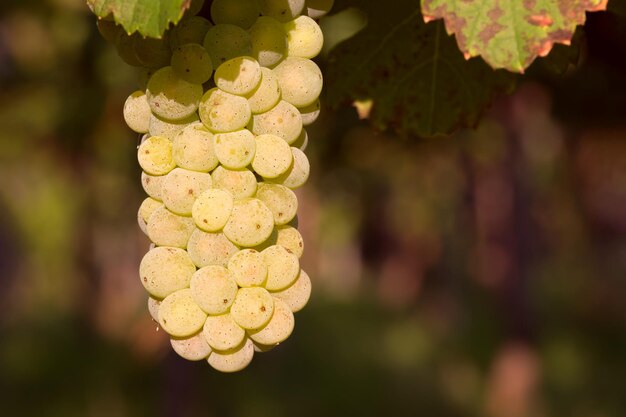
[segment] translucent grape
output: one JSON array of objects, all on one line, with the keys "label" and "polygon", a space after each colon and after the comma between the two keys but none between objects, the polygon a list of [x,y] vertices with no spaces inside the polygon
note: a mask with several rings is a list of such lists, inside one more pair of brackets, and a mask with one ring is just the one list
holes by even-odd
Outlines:
[{"label": "translucent grape", "polygon": [[253,172],[248,169],[236,170],[232,170],[219,166],[212,172],[213,187],[227,191],[236,199],[241,199],[254,196],[257,189],[257,181]]},{"label": "translucent grape", "polygon": [[231,307],[230,313],[232,317],[237,324],[245,329],[259,329],[266,325],[270,320],[274,311],[274,300],[268,291],[261,287],[251,287],[247,288],[240,288],[237,292],[235,299]]},{"label": "translucent grape", "polygon": [[176,168],[166,175],[162,185],[162,192],[163,202],[168,209],[173,212],[180,215],[191,215],[193,205],[197,197],[212,186],[211,174],[188,170],[181,168]]},{"label": "translucent grape", "polygon": [[209,89],[202,97],[199,106],[199,112],[200,118],[206,127],[213,132],[230,132],[242,129],[247,125],[251,117],[251,112],[250,107],[246,98],[225,92],[217,88]]},{"label": "translucent grape", "polygon": [[252,361],[254,354],[254,347],[252,341],[247,337],[242,344],[236,348],[224,351],[213,351],[212,353],[208,358],[208,363],[215,369],[221,372],[230,373],[239,371],[245,368]]},{"label": "translucent grape", "polygon": [[274,245],[269,247],[261,252],[268,267],[268,277],[265,287],[270,291],[280,291],[290,286],[297,278],[300,271],[298,258],[292,253],[282,246],[278,245]]},{"label": "translucent grape", "polygon": [[155,210],[163,205],[163,203],[155,199],[148,197],[142,203],[139,208],[138,213],[138,219],[139,225],[141,229],[146,235],[148,234],[147,227],[147,223],[150,216]]},{"label": "translucent grape", "polygon": [[299,108],[301,115],[303,126],[308,126],[315,122],[319,116],[321,108],[321,104],[319,98],[311,105]]},{"label": "translucent grape", "polygon": [[213,145],[213,134],[201,123],[194,123],[185,127],[175,138],[173,145],[173,158],[175,162],[179,167],[194,171],[207,172],[216,168],[219,162],[215,153]]},{"label": "translucent grape", "polygon": [[189,288],[185,288],[170,294],[162,301],[159,310],[159,323],[164,330],[172,336],[182,338],[189,337],[196,333],[202,328],[207,317],[206,313],[194,302]]},{"label": "translucent grape", "polygon": [[331,9],[334,3],[334,0],[306,0],[306,14],[313,19],[318,19],[326,15]]},{"label": "translucent grape", "polygon": [[134,43],[134,39],[138,37],[138,34],[128,35],[124,30],[120,30],[117,35],[114,42],[118,56],[125,62],[130,65],[137,67],[141,67],[142,65],[135,53]]},{"label": "translucent grape", "polygon": [[152,136],[145,140],[140,146],[138,150],[138,161],[142,169],[149,174],[154,175],[162,175],[166,174],[176,167],[172,157],[172,144],[170,140],[166,138],[158,136]]},{"label": "translucent grape", "polygon": [[171,338],[170,342],[173,349],[178,355],[185,359],[192,361],[198,361],[207,358],[212,351],[212,350],[202,332],[200,332],[192,336],[185,338]]},{"label": "translucent grape", "polygon": [[289,251],[295,254],[299,258],[303,255],[304,245],[303,239],[297,229],[297,216],[287,225],[276,226],[267,240],[252,248],[260,252],[261,252],[271,246],[276,245],[280,245],[284,247]]},{"label": "translucent grape", "polygon": [[252,249],[257,250],[255,251],[261,252],[265,249],[269,247],[277,244],[277,229],[276,226],[270,235],[265,241],[260,244],[253,247]]},{"label": "translucent grape", "polygon": [[214,67],[218,66],[222,63],[230,59],[240,56],[251,56],[252,51],[251,44],[251,35],[245,30],[238,26],[230,24],[217,24],[209,29],[203,41],[203,45],[209,54]]},{"label": "translucent grape", "polygon": [[192,16],[198,14],[202,9],[204,5],[205,1],[206,0],[191,0],[189,7],[185,13],[185,16]]},{"label": "translucent grape", "polygon": [[253,341],[253,343],[254,351],[257,352],[262,353],[267,352],[271,350],[278,345],[265,345],[257,343]]},{"label": "translucent grape", "polygon": [[202,86],[198,84],[193,84],[186,81],[177,76],[171,66],[167,66],[160,69],[154,73],[148,82],[146,93],[149,104],[152,111],[155,115],[168,120],[179,120],[184,119],[190,116],[198,109],[198,105],[203,92]]},{"label": "translucent grape", "polygon": [[188,241],[195,228],[195,224],[191,218],[180,216],[171,212],[164,206],[160,206],[154,210],[147,222],[147,233],[151,241],[158,246],[171,246],[185,249]]},{"label": "translucent grape", "polygon": [[261,66],[271,68],[278,64],[286,55],[287,51],[287,36],[281,23],[271,17],[261,16],[256,21],[250,29],[251,54],[247,54],[255,58]]},{"label": "translucent grape", "polygon": [[272,345],[280,343],[287,339],[291,334],[294,328],[295,320],[292,312],[288,305],[279,299],[274,298],[274,312],[269,322],[261,329],[250,331],[249,334],[250,339],[258,343],[265,345]]},{"label": "translucent grape", "polygon": [[314,103],[320,95],[322,89],[323,81],[322,73],[316,63],[308,59],[289,56],[273,69],[277,76],[282,95],[282,99],[290,103],[299,108],[308,106]]},{"label": "translucent grape", "polygon": [[289,306],[292,312],[298,312],[308,303],[311,293],[311,282],[309,276],[304,270],[300,270],[297,280],[290,286],[283,290],[271,293],[273,297],[279,299]]},{"label": "translucent grape", "polygon": [[148,133],[149,127],[151,112],[145,93],[142,91],[134,91],[127,99],[124,105],[123,112],[124,120],[130,129],[138,133]]},{"label": "translucent grape", "polygon": [[323,34],[321,29],[317,23],[310,17],[303,15],[283,24],[287,35],[288,49],[288,55],[304,58],[313,58],[319,54],[323,46]]},{"label": "translucent grape", "polygon": [[251,163],[254,157],[256,149],[256,142],[253,134],[247,128],[233,132],[216,134],[214,137],[214,147],[216,155],[220,163],[225,167],[231,169],[243,169]]},{"label": "translucent grape", "polygon": [[140,215],[143,220],[147,222],[150,216],[155,210],[163,205],[163,203],[155,199],[149,197],[144,200],[140,206],[139,211]]},{"label": "translucent grape", "polygon": [[162,301],[151,296],[149,296],[147,306],[148,304],[148,310],[151,317],[155,322],[158,322],[158,310],[161,302]]},{"label": "translucent grape", "polygon": [[214,0],[211,6],[211,19],[217,24],[232,24],[247,29],[252,25],[260,14],[260,10],[258,6],[257,0]]},{"label": "translucent grape", "polygon": [[213,25],[210,21],[200,16],[194,16],[182,19],[172,30],[170,34],[170,46],[173,51],[180,46],[191,43],[202,44],[207,32]]},{"label": "translucent grape", "polygon": [[291,189],[295,189],[300,187],[305,184],[308,179],[310,171],[310,164],[305,154],[299,149],[295,147],[291,147],[293,158],[293,162],[290,168],[285,173],[274,179],[271,181],[274,182],[279,183]]},{"label": "translucent grape", "polygon": [[281,95],[277,77],[270,68],[261,67],[261,72],[262,74],[261,81],[255,90],[254,90],[247,96],[249,105],[252,113],[256,114],[265,112],[273,108],[280,100]]},{"label": "translucent grape", "polygon": [[289,251],[290,251],[294,254],[300,259],[302,255],[304,250],[304,242],[301,234],[296,228],[289,225],[284,225],[276,227],[275,244],[285,247]]},{"label": "translucent grape", "polygon": [[240,56],[227,60],[218,66],[214,76],[215,85],[222,90],[232,94],[241,95],[245,95],[250,93],[259,86],[262,77],[260,64],[254,58],[246,56]]},{"label": "translucent grape", "polygon": [[187,245],[187,250],[191,259],[196,266],[201,267],[212,265],[226,266],[231,256],[237,252],[238,248],[222,233],[210,233],[197,229],[192,233]]},{"label": "translucent grape", "polygon": [[264,113],[254,115],[249,127],[251,131],[257,135],[270,134],[278,136],[285,140],[289,144],[295,142],[299,137],[303,128],[301,115],[297,108],[288,102],[281,100],[275,107]]},{"label": "translucent grape", "polygon": [[261,12],[264,16],[269,16],[284,22],[295,18],[303,12],[305,4],[305,0],[259,0]]},{"label": "translucent grape", "polygon": [[291,166],[293,160],[293,156],[289,145],[280,137],[270,134],[263,134],[256,137],[256,152],[252,164],[253,169],[260,175],[265,178],[274,178],[286,172]]},{"label": "translucent grape", "polygon": [[298,203],[297,198],[293,191],[283,185],[267,183],[262,183],[258,186],[256,198],[264,202],[267,207],[271,210],[276,225],[283,225],[289,223],[296,215]]},{"label": "translucent grape", "polygon": [[162,299],[175,291],[188,287],[196,268],[186,251],[178,248],[170,247],[158,247],[149,251],[143,258],[140,264],[139,271],[142,284],[150,295],[158,299]]},{"label": "translucent grape", "polygon": [[202,268],[195,272],[190,283],[191,294],[195,302],[202,310],[211,315],[217,315],[226,313],[233,302],[238,289],[232,273],[224,267],[217,265],[211,265]]},{"label": "translucent grape", "polygon": [[302,129],[302,131],[298,138],[298,139],[291,144],[293,148],[294,147],[300,149],[301,151],[305,151],[308,145],[309,140],[308,138],[308,134],[306,130],[307,129]]},{"label": "translucent grape", "polygon": [[173,141],[186,127],[192,124],[199,123],[199,118],[196,112],[186,118],[175,121],[171,121],[165,120],[153,114],[150,116],[149,133],[153,136],[161,136]]},{"label": "translucent grape", "polygon": [[267,278],[267,267],[261,254],[257,251],[253,249],[243,249],[232,256],[228,263],[228,268],[233,274],[235,280],[238,286],[243,287],[262,286]]},{"label": "translucent grape", "polygon": [[241,344],[246,337],[245,330],[237,324],[229,313],[215,316],[209,316],[206,321],[203,328],[203,334],[205,339],[212,348],[218,350],[223,351],[235,348]]},{"label": "translucent grape", "polygon": [[161,39],[151,38],[146,38],[139,36],[135,37],[133,45],[136,56],[142,66],[149,68],[160,68],[169,65],[171,55],[171,51],[169,41],[169,34],[166,30]]},{"label": "translucent grape", "polygon": [[171,59],[171,65],[177,76],[188,82],[195,84],[202,84],[209,80],[213,72],[213,65],[210,56],[203,46],[195,43],[180,45],[173,52]]},{"label": "translucent grape", "polygon": [[219,189],[210,189],[201,194],[194,203],[192,209],[192,215],[197,227],[205,231],[212,232],[220,231],[226,223],[232,211],[234,200],[232,194],[226,191]]},{"label": "translucent grape", "polygon": [[257,199],[252,198],[235,201],[231,215],[223,230],[224,235],[231,241],[239,246],[250,247],[256,246],[266,240],[271,234],[274,224],[273,214],[270,210],[264,203]]}]

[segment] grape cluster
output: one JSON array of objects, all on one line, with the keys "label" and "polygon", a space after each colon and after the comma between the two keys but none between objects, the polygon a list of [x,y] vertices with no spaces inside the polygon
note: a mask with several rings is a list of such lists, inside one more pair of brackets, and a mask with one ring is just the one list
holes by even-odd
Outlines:
[{"label": "grape cluster", "polygon": [[139,207],[138,224],[153,244],[139,265],[140,280],[149,294],[148,307],[153,318],[170,335],[172,348],[186,360],[204,360],[219,371],[232,372],[245,368],[256,352],[265,352],[286,339],[294,329],[294,314],[305,306],[311,293],[311,280],[298,264],[305,244],[297,228],[297,199],[293,190],[303,185],[309,176],[309,161],[304,153],[308,140],[305,128],[319,116],[322,73],[312,60],[321,50],[324,36],[315,20],[329,11],[333,0],[214,0],[210,6],[211,21],[196,14],[202,2],[192,2],[192,11],[160,39],[147,39],[127,34],[113,23],[102,19],[98,25],[104,37],[114,42],[120,56],[128,63],[142,68],[145,88],[131,94],[124,104],[124,118],[130,128],[144,136],[138,149],[142,185],[148,196]]}]

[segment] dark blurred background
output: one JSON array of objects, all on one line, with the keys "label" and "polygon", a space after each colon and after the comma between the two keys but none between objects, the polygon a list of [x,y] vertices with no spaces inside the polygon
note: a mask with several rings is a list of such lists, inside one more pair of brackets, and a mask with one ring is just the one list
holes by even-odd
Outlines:
[{"label": "dark blurred background", "polygon": [[230,376],[218,373],[205,364],[179,360],[146,311],[147,296],[137,277],[138,264],[149,243],[136,224],[136,211],[144,197],[136,155],[137,137],[124,124],[121,111],[125,97],[137,87],[137,76],[96,33],[95,20],[82,0],[2,0],[0,8],[0,414],[6,416],[154,416],[279,417],[283,416],[618,417],[626,416],[626,23],[611,12],[589,15],[578,66],[559,76],[531,69],[513,95],[498,97],[478,127],[449,137],[404,139],[373,131],[350,107],[326,111],[310,131],[311,181],[299,192],[299,219],[306,246],[302,264],[312,278],[315,289],[309,306],[296,315],[296,330],[286,342],[270,352],[257,355],[247,370]]}]

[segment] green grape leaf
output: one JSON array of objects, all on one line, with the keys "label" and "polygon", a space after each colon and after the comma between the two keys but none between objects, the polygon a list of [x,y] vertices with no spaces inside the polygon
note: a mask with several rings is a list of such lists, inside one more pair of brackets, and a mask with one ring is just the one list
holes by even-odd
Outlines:
[{"label": "green grape leaf", "polygon": [[458,45],[467,57],[480,56],[494,68],[504,68],[511,71],[521,73],[539,56],[546,56],[556,42],[569,45],[577,25],[585,23],[585,12],[606,10],[607,0],[444,0],[422,0],[422,10],[425,21],[443,18],[448,34],[455,34]]},{"label": "green grape leaf", "polygon": [[112,14],[115,22],[119,24],[130,34],[136,31],[145,37],[160,38],[171,22],[175,24],[182,18],[184,12],[191,6],[191,0],[87,0],[88,5],[96,16],[103,18]]},{"label": "green grape leaf", "polygon": [[495,71],[479,59],[465,60],[453,38],[447,35],[441,22],[424,23],[418,3],[413,0],[395,0],[392,8],[386,2],[374,1],[363,2],[359,5],[369,17],[367,26],[351,38],[334,47],[329,54],[325,77],[327,100],[332,107],[354,102],[361,107],[362,118],[367,116],[375,127],[381,130],[390,129],[403,136],[418,136],[425,137],[449,133],[461,127],[475,126],[484,110],[497,92],[512,91],[517,76],[503,70]]}]

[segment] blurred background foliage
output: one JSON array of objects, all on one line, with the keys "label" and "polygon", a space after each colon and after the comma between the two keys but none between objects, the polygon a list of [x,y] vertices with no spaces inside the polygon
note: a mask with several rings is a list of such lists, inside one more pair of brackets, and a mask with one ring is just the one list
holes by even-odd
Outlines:
[{"label": "blurred background foliage", "polygon": [[[136,269],[149,244],[136,225],[136,210],[144,197],[135,155],[138,138],[125,127],[121,114],[123,101],[137,86],[137,76],[98,35],[93,17],[82,0],[4,0],[0,5],[0,377],[1,414],[21,416],[359,416],[620,417],[626,415],[623,377],[626,373],[626,25],[621,17],[610,13],[591,14],[583,35],[580,62],[561,77],[531,70],[514,94],[498,98],[476,129],[460,131],[450,137],[403,139],[375,131],[349,107],[325,111],[309,132],[312,178],[300,192],[299,220],[306,245],[303,265],[314,281],[314,294],[308,307],[296,315],[296,331],[285,344],[256,358],[246,371],[233,375],[218,374],[202,363],[188,363],[172,353],[166,337],[150,319]],[[346,26],[330,21],[328,37],[345,38]]]}]

